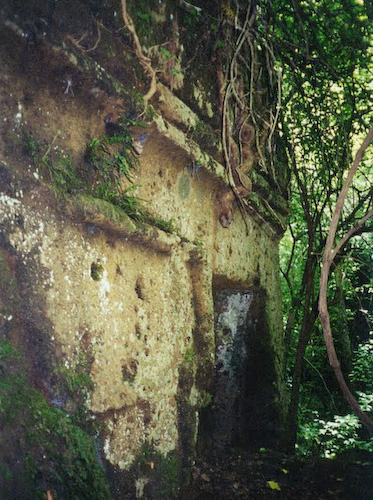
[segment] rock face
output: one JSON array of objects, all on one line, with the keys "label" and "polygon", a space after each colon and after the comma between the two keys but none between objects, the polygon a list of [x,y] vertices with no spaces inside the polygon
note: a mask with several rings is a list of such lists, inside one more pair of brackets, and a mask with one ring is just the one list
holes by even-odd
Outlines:
[{"label": "rock face", "polygon": [[[229,445],[252,446],[277,444],[285,407],[281,304],[278,256],[278,243],[286,213],[285,190],[261,173],[254,145],[251,155],[253,192],[247,197],[249,214],[243,217],[235,201],[231,205],[234,220],[225,227],[221,223],[221,193],[231,193],[220,148],[218,93],[208,54],[191,54],[194,33],[203,28],[194,11],[165,2],[130,3],[143,45],[159,76],[156,93],[148,105],[142,99],[150,83],[133,49],[133,39],[124,31],[120,2],[91,2],[10,2],[1,7],[0,82],[1,135],[0,140],[0,309],[1,345],[0,412],[3,438],[0,444],[0,489],[9,498],[34,498],[47,494],[57,498],[177,498],[198,447],[202,450]],[[158,42],[166,27],[171,28],[168,46]]]}]

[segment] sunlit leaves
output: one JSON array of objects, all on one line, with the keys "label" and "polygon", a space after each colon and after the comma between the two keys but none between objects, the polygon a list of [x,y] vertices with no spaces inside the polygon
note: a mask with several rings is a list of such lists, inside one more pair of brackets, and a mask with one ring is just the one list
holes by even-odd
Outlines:
[{"label": "sunlit leaves", "polygon": [[[317,412],[313,412],[313,418],[305,422],[300,425],[300,437],[298,449],[301,454],[306,454],[318,452],[322,456],[326,458],[333,458],[344,451],[358,448],[373,452],[373,441],[362,441],[359,435],[359,430],[362,429],[358,419],[354,414],[340,415],[335,415],[332,419],[328,420],[320,418]],[[370,404],[370,410],[373,405]]]},{"label": "sunlit leaves", "polygon": [[[290,197],[291,209],[290,226],[281,244],[281,268],[283,272],[284,305],[287,322],[287,346],[288,364],[292,367],[300,331],[305,331],[303,319],[311,317],[306,301],[307,294],[311,295],[311,305],[317,301],[319,268],[332,213],[346,172],[350,165],[361,135],[365,135],[368,124],[372,117],[369,98],[372,66],[370,61],[369,28],[365,2],[324,0],[318,2],[274,0],[270,3],[273,23],[272,43],[277,57],[284,70],[283,87],[283,110],[281,131],[293,172]],[[369,271],[366,256],[368,236],[357,236],[340,257],[338,264],[343,280],[338,284],[331,278],[330,296],[332,320],[345,332],[349,327],[352,343],[365,339],[368,316],[367,288],[370,281],[363,276]],[[322,412],[335,411],[324,377],[331,378],[319,328],[316,322],[306,350],[307,364],[301,384],[301,404]],[[344,209],[338,239],[364,215],[371,202],[372,190],[369,179],[373,161],[368,151],[356,177]],[[315,429],[308,423],[309,435],[319,435],[320,425]],[[342,346],[347,336],[336,341]]]},{"label": "sunlit leaves", "polygon": [[[370,397],[373,398],[373,338],[369,341],[358,345],[356,352],[355,359],[353,363],[353,368],[350,374],[350,380],[354,383],[357,388],[370,392]],[[360,393],[360,394],[365,401],[364,393]],[[369,398],[369,395],[365,396]]]},{"label": "sunlit leaves", "polygon": [[281,487],[280,486],[277,482],[270,480],[271,481],[267,481],[267,484],[270,489],[277,491],[281,491]]}]

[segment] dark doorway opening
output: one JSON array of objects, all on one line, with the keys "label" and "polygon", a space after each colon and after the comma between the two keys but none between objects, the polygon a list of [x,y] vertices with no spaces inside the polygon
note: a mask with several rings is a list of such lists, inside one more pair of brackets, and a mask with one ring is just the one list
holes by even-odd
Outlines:
[{"label": "dark doorway opening", "polygon": [[223,449],[229,447],[241,448],[249,450],[256,450],[260,447],[272,447],[277,440],[278,419],[276,397],[274,358],[266,316],[266,293],[261,291],[225,289],[214,292],[215,324],[215,375],[213,401],[209,407],[200,412],[199,447],[200,452]]}]

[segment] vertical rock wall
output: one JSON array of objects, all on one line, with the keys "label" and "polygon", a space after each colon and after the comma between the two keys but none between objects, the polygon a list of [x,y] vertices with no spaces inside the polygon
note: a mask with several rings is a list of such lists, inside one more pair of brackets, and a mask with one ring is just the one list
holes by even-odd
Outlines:
[{"label": "vertical rock wall", "polygon": [[[268,446],[277,442],[284,408],[283,353],[278,258],[278,244],[282,228],[257,205],[245,220],[233,202],[233,221],[227,229],[220,224],[219,193],[229,188],[219,145],[217,96],[208,70],[204,76],[199,55],[190,71],[202,75],[192,82],[180,65],[183,57],[181,33],[191,42],[186,27],[172,23],[174,45],[153,54],[152,61],[164,75],[147,110],[141,98],[149,83],[133,51],[130,36],[117,31],[122,25],[119,1],[100,5],[95,2],[34,2],[8,2],[1,8],[0,91],[1,126],[0,153],[0,333],[0,409],[2,432],[0,447],[0,489],[10,498],[35,498],[48,492],[55,498],[177,498],[194,456],[198,437],[202,451],[216,445],[261,445],[260,435]],[[147,23],[153,23],[155,35],[181,14],[170,2],[136,6]],[[257,175],[257,189],[263,194],[269,182]],[[280,207],[287,205],[281,192],[271,188]],[[151,45],[143,26],[138,28],[144,44]]]}]

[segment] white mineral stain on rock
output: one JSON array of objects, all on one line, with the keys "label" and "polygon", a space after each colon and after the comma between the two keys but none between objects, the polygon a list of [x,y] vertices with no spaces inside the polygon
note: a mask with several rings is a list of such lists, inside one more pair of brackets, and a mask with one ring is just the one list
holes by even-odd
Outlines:
[{"label": "white mineral stain on rock", "polygon": [[108,309],[109,305],[110,289],[111,289],[110,284],[108,277],[108,273],[106,269],[104,269],[101,277],[99,281],[99,298],[101,305],[102,309]]},{"label": "white mineral stain on rock", "polygon": [[[217,360],[217,365],[220,366],[219,373],[230,372],[232,359],[232,348],[239,330],[245,327],[246,319],[249,309],[253,299],[253,293],[247,293],[237,292],[226,296],[223,312],[219,316],[217,323],[217,330],[229,332],[225,335],[219,335],[219,339],[217,342],[217,348],[216,352]],[[245,355],[245,353],[241,351],[241,355]]]},{"label": "white mineral stain on rock", "polygon": [[136,493],[136,498],[143,498],[144,494],[144,489],[146,485],[149,481],[149,478],[145,477],[141,477],[141,478],[136,479],[135,483]]}]

